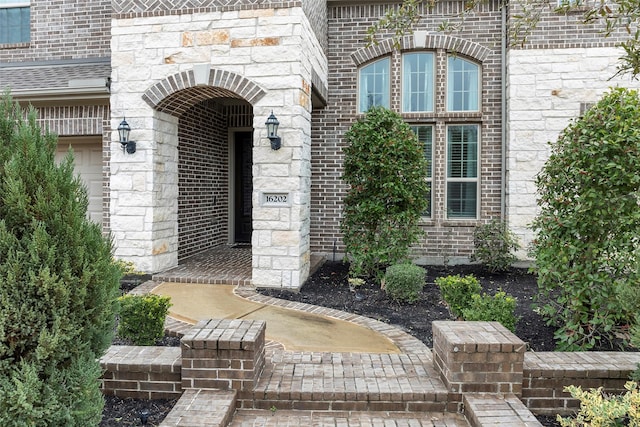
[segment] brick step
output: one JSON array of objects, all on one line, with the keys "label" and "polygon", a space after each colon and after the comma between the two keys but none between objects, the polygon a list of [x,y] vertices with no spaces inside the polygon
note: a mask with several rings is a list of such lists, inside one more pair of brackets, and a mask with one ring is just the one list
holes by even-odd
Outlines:
[{"label": "brick step", "polygon": [[502,395],[490,394],[464,394],[464,405],[465,413],[469,422],[472,427],[493,426],[526,427],[542,427],[542,425],[522,402],[513,394]]},{"label": "brick step", "polygon": [[315,353],[274,352],[267,362],[253,391],[240,391],[238,397],[239,408],[335,411],[385,411],[456,412],[460,405],[453,400],[433,369],[430,351],[416,354]]},{"label": "brick step", "polygon": [[237,411],[229,425],[231,427],[259,426],[265,427],[300,426],[329,427],[341,426],[346,427],[379,426],[408,427],[469,427],[468,423],[462,414],[435,412],[426,412],[406,413],[390,412],[382,413],[339,411],[327,411],[249,410],[243,409]]},{"label": "brick step", "polygon": [[132,346],[124,346],[112,345],[100,360],[104,373],[101,379],[103,394],[126,398],[153,399],[174,399],[180,397],[182,393],[181,360],[181,349],[176,347]]},{"label": "brick step", "polygon": [[232,390],[228,391],[212,390],[190,389],[184,392],[174,407],[164,420],[160,425],[162,427],[225,427],[229,425],[236,407],[236,392]]}]

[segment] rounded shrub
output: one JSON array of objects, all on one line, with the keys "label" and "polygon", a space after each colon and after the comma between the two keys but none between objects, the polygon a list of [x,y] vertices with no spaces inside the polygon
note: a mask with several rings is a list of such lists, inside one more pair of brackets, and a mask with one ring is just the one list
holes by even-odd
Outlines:
[{"label": "rounded shrub", "polygon": [[496,321],[500,323],[511,332],[515,332],[515,328],[517,319],[515,315],[516,303],[516,299],[504,292],[500,291],[493,296],[486,294],[473,294],[471,298],[471,302],[469,306],[462,309],[462,316],[465,321]]},{"label": "rounded shrub", "polygon": [[443,299],[447,304],[452,316],[458,318],[462,317],[464,309],[470,307],[472,303],[474,295],[479,295],[481,288],[479,281],[472,275],[468,275],[464,277],[457,275],[441,277],[436,279],[435,283],[439,286]]},{"label": "rounded shrub", "polygon": [[391,299],[398,302],[412,303],[419,300],[425,283],[425,270],[421,267],[411,263],[394,264],[387,268],[384,278],[384,289]]},{"label": "rounded shrub", "polygon": [[171,305],[169,297],[162,296],[151,294],[145,295],[125,295],[119,298],[120,308],[120,316],[118,326],[118,335],[122,338],[130,340],[136,345],[153,345],[164,336],[164,324],[169,308]]}]

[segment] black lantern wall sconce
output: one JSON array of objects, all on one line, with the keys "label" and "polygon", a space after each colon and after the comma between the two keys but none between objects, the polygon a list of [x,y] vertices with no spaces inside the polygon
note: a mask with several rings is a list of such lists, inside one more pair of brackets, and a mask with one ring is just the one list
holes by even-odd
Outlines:
[{"label": "black lantern wall sconce", "polygon": [[129,136],[131,129],[125,118],[124,118],[117,128],[119,135],[119,141],[121,144],[124,153],[125,151],[130,154],[136,153],[136,142],[129,140]]},{"label": "black lantern wall sconce", "polygon": [[277,131],[279,126],[279,122],[275,116],[272,111],[265,124],[266,124],[268,136],[267,136],[271,143],[271,147],[274,151],[280,149],[281,145],[281,137],[277,136]]}]

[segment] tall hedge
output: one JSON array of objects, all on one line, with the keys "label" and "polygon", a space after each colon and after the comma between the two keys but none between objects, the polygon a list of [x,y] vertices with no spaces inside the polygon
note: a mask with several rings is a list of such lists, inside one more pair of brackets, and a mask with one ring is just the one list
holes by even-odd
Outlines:
[{"label": "tall hedge", "polygon": [[557,337],[560,349],[588,349],[600,343],[613,342],[630,324],[640,303],[640,129],[640,99],[637,91],[619,88],[611,90],[581,118],[571,123],[551,146],[551,155],[537,178],[540,212],[533,224],[537,234],[533,249],[541,294],[547,301],[543,308],[543,313],[549,321],[558,327]]},{"label": "tall hedge", "polygon": [[111,242],[103,237],[100,227],[86,218],[88,200],[86,190],[75,173],[71,152],[58,166],[54,160],[57,142],[54,135],[42,132],[37,124],[34,109],[30,110],[27,119],[7,93],[0,100],[0,426],[90,426],[99,424],[104,403],[99,387],[100,368],[98,360],[110,343],[114,329],[114,313],[121,271],[112,260]]},{"label": "tall hedge", "polygon": [[350,186],[345,198],[341,229],[347,253],[351,262],[350,271],[351,276],[382,276],[386,267],[402,260],[407,256],[410,246],[418,241],[423,232],[419,225],[420,218],[428,207],[427,164],[424,145],[420,143],[408,124],[396,113],[387,109],[377,107],[369,110],[365,117],[355,123],[346,134],[347,145],[344,150],[345,154],[343,180]]}]

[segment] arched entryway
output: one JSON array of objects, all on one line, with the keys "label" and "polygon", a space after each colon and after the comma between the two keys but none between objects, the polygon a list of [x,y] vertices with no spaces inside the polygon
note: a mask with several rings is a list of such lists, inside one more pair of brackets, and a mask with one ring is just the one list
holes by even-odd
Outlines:
[{"label": "arched entryway", "polygon": [[250,244],[252,228],[252,169],[253,111],[251,106],[245,101],[227,97],[218,97],[199,102],[188,109],[179,117],[178,128],[178,258],[179,262],[193,255],[220,245]]},{"label": "arched entryway", "polygon": [[[177,143],[174,150],[177,160],[177,256],[179,264],[193,256],[223,245],[250,245],[252,230],[252,201],[253,181],[252,172],[253,128],[254,114],[252,105],[245,96],[254,101],[264,94],[261,89],[242,77],[232,73],[207,70],[208,78],[189,72],[173,76],[149,89],[143,98],[156,110],[155,129],[167,129],[164,140],[167,146]],[[162,144],[164,139],[159,139],[158,144]]]}]

